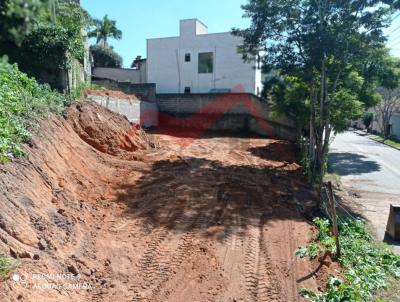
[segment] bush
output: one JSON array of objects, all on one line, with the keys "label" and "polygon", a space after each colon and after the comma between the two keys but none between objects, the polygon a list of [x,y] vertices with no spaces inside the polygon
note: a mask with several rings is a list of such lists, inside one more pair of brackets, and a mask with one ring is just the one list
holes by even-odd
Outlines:
[{"label": "bush", "polygon": [[[374,301],[378,291],[386,289],[391,279],[400,279],[400,256],[395,255],[389,248],[377,246],[373,241],[372,237],[366,229],[364,221],[356,219],[345,219],[340,218],[339,221],[339,228],[341,247],[341,254],[340,261],[344,269],[344,274],[343,279],[333,276],[328,280],[327,289],[323,294],[318,294],[306,289],[300,290],[303,295],[315,301],[325,302],[326,301],[352,301],[357,302]],[[318,252],[325,252],[336,253],[335,242],[330,231],[330,225],[328,219],[317,218],[313,221],[319,227],[319,232],[318,243],[314,242],[308,247],[303,247],[297,250],[296,254],[301,257],[305,256],[309,256],[313,258],[317,257]],[[321,245],[318,247],[314,246],[317,244]]]},{"label": "bush", "polygon": [[64,95],[50,89],[48,85],[37,84],[36,80],[19,71],[17,65],[10,65],[4,58],[0,60],[0,163],[6,163],[11,157],[21,156],[23,153],[20,144],[29,140],[30,136],[29,130],[35,123],[36,118],[50,112],[61,113],[64,107],[68,102]]},{"label": "bush", "polygon": [[0,255],[0,281],[4,280],[5,279],[9,276],[10,272],[17,268],[17,264],[15,263],[11,263],[9,259],[7,257]]},{"label": "bush", "polygon": [[373,113],[368,112],[364,113],[364,114],[362,118],[364,124],[367,130],[369,130],[370,127],[373,121],[374,117]]},{"label": "bush", "polygon": [[96,67],[121,67],[122,65],[122,57],[118,54],[111,48],[107,46],[95,45],[94,45],[89,48],[93,57],[94,65]]}]

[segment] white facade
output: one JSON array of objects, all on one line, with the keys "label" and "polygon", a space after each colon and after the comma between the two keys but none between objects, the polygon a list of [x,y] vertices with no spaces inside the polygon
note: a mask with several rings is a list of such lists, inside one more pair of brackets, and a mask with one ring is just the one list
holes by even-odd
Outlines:
[{"label": "white facade", "polygon": [[[237,48],[242,42],[242,38],[234,36],[230,33],[221,33],[209,34],[206,26],[197,19],[180,20],[180,37],[147,39],[147,82],[157,84],[157,93],[182,93],[186,92],[197,93],[207,93],[211,91],[231,91],[246,92],[258,94],[262,91],[261,70],[256,68],[256,63],[245,63],[241,55],[237,53]],[[203,59],[205,52],[208,59],[206,70],[199,68],[199,55]],[[209,64],[212,59],[212,65]]]},{"label": "white facade", "polygon": [[[400,111],[395,111],[397,112],[394,112],[390,120],[390,126],[391,124],[390,131],[390,136],[400,140]],[[378,117],[375,111],[371,111],[374,113],[374,118],[375,116],[372,126],[372,130],[378,132],[378,133],[382,133],[382,120],[378,121]]]}]

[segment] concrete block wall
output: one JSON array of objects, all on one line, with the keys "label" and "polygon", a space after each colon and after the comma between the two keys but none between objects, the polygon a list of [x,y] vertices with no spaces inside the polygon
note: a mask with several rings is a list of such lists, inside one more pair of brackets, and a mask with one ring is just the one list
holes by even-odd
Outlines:
[{"label": "concrete block wall", "polygon": [[89,95],[88,94],[87,98],[107,108],[112,111],[120,114],[125,116],[130,122],[134,123],[139,124],[143,127],[147,128],[154,127],[158,126],[158,110],[156,104],[152,102],[135,100],[130,100],[113,98],[105,96]]},{"label": "concrete block wall", "polygon": [[271,116],[270,109],[267,104],[254,95],[243,93],[238,94],[157,94],[157,104],[160,115],[159,126],[175,126],[187,128],[199,128],[203,129],[240,132],[250,132],[269,137],[274,137],[294,141],[296,140],[296,129],[293,123],[284,118],[276,118]]},{"label": "concrete block wall", "polygon": [[119,68],[96,67],[93,70],[93,77],[108,79],[120,82],[128,82],[136,84],[145,83],[147,82],[146,68],[139,69]]},{"label": "concrete block wall", "polygon": [[92,83],[102,86],[110,90],[122,91],[127,94],[134,94],[139,98],[143,100],[154,102],[156,101],[156,84],[152,83],[133,84],[129,82],[120,82],[112,80],[93,77],[92,79]]}]

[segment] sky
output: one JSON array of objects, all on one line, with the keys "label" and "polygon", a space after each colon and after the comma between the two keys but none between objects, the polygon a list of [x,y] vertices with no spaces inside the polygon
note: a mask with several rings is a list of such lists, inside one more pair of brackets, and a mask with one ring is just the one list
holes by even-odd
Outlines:
[{"label": "sky", "polygon": [[[114,0],[110,1],[102,0],[81,0],[81,4],[90,14],[93,18],[101,18],[107,14],[112,19],[117,21],[117,27],[122,30],[123,34],[122,40],[117,41],[110,38],[109,42],[114,48],[123,58],[124,67],[129,67],[134,58],[138,55],[146,58],[146,39],[151,38],[170,37],[179,35],[179,20],[183,19],[196,18],[200,20],[207,25],[210,33],[219,32],[225,32],[230,30],[234,27],[245,28],[250,24],[249,19],[242,18],[243,12],[240,6],[248,1],[246,0],[203,0],[199,1],[175,0]],[[389,37],[388,46],[391,50],[392,55],[400,57],[400,14],[394,14],[394,20],[391,26],[384,31]]]},{"label": "sky", "polygon": [[243,11],[240,6],[246,2],[246,0],[203,0],[199,1],[175,0],[114,0],[110,1],[102,0],[81,0],[81,5],[89,12],[92,17],[101,19],[107,13],[109,18],[117,21],[117,27],[122,30],[123,36],[120,42],[110,38],[109,42],[114,48],[123,58],[124,67],[129,67],[134,58],[138,55],[146,57],[146,39],[151,38],[155,38],[179,36],[179,20],[183,19],[196,18],[200,20],[206,25],[211,33],[216,32],[223,32],[230,31],[232,27],[244,28],[248,27],[250,23],[248,19],[242,19]]}]

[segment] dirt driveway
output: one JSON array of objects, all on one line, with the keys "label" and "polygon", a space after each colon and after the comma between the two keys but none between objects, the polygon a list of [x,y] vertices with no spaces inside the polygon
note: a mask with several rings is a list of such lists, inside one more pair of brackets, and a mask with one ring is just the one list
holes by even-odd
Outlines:
[{"label": "dirt driveway", "polygon": [[[306,277],[313,269],[306,263],[294,257],[294,249],[310,241],[314,229],[285,201],[297,194],[307,196],[304,186],[297,178],[299,165],[292,162],[291,150],[282,143],[260,139],[226,138],[214,137],[196,140],[157,135],[157,140],[168,149],[175,149],[178,155],[172,160],[159,158],[168,158],[167,154],[156,153],[151,155],[154,159],[150,173],[143,175],[133,187],[128,187],[118,199],[126,203],[119,220],[115,221],[116,213],[105,217],[99,250],[107,250],[115,273],[124,266],[133,267],[136,272],[127,289],[137,301],[157,301],[298,301],[298,289],[305,286],[316,288],[316,281]],[[287,153],[287,162],[271,160],[277,150]],[[125,256],[123,251],[131,251]],[[117,277],[111,273],[110,279]],[[115,253],[115,249],[122,251]]]},{"label": "dirt driveway", "polygon": [[[12,279],[0,284],[0,293],[5,301],[13,301],[17,298],[23,301],[160,301],[301,301],[298,290],[304,287],[316,290],[324,284],[324,269],[317,271],[318,263],[295,257],[293,252],[300,246],[307,245],[316,234],[315,229],[292,203],[296,201],[306,203],[314,198],[304,181],[300,167],[295,161],[295,154],[291,145],[282,141],[256,138],[224,137],[213,135],[197,138],[189,134],[149,134],[158,147],[141,150],[124,135],[123,151],[105,147],[110,143],[106,128],[96,132],[100,124],[109,127],[114,124],[111,113],[92,104],[78,106],[70,115],[73,119],[67,123],[56,121],[46,122],[47,132],[35,140],[33,150],[28,149],[30,164],[9,165],[1,181],[9,200],[0,199],[4,211],[0,231],[0,252],[10,249],[21,255],[35,255],[23,259],[17,272],[26,277],[27,282],[24,287],[13,284]],[[51,282],[59,286],[63,280],[35,280],[31,278],[32,272],[51,273],[72,273],[91,286],[89,290],[40,287],[38,283]],[[15,212],[15,205],[27,210]],[[147,139],[143,138],[139,144],[146,145]],[[117,127],[123,122],[115,117]],[[72,128],[79,129],[79,137]],[[91,124],[79,126],[79,122]],[[81,137],[90,144],[83,143]]]}]

